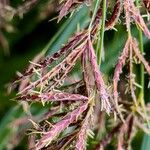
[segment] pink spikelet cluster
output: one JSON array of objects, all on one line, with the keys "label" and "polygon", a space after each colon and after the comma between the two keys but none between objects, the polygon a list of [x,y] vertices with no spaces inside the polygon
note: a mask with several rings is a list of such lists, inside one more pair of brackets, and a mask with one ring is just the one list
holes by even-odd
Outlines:
[{"label": "pink spikelet cluster", "polygon": [[76,143],[75,150],[85,150],[86,148],[86,143],[87,135],[87,131],[89,128],[89,124],[91,123],[87,122],[90,120],[86,119],[84,120],[86,121],[84,121],[80,131],[78,135],[78,139]]},{"label": "pink spikelet cluster", "polygon": [[30,89],[32,89],[36,87],[41,83],[47,84],[45,83],[48,79],[49,80],[55,76],[56,75],[62,72],[63,72],[64,76],[69,72],[70,72],[70,71],[75,64],[76,60],[80,57],[84,49],[82,48],[84,47],[80,47],[78,48],[73,51],[64,59],[62,63],[59,64],[50,71],[44,75],[44,76],[32,83],[24,89],[22,91],[21,90],[19,94],[23,93],[27,93]]},{"label": "pink spikelet cluster", "polygon": [[58,20],[59,21],[65,16],[66,16],[70,8],[74,2],[73,0],[67,0],[61,9],[59,13]]},{"label": "pink spikelet cluster", "polygon": [[150,65],[149,64],[143,56],[140,51],[138,47],[138,44],[136,39],[133,39],[133,44],[132,42],[134,52],[135,54],[138,58],[143,64],[147,73],[150,75]]},{"label": "pink spikelet cluster", "polygon": [[[130,64],[131,66],[133,62],[133,58],[130,58],[130,54],[131,52],[135,54],[135,55],[138,59],[144,66],[147,73],[150,75],[150,66],[149,64],[143,56],[140,51],[138,45],[137,40],[134,38],[129,36],[122,53],[118,60],[117,64],[115,68],[113,80],[113,91],[114,99],[116,107],[118,107],[118,100],[120,96],[119,97],[118,90],[118,83],[120,79],[120,76],[123,70],[123,68],[127,62],[128,60],[129,58],[130,60]],[[132,86],[130,86],[131,95],[135,103],[136,103],[136,97]],[[133,76],[132,78],[132,70],[130,70],[130,80],[132,80]],[[133,84],[133,81],[132,81],[129,82]],[[132,66],[129,67],[132,69]],[[118,108],[117,108],[118,110],[120,109]]]},{"label": "pink spikelet cluster", "polygon": [[41,139],[40,139],[36,145],[36,150],[38,150],[44,147],[45,146],[46,146],[50,143],[51,143],[52,140],[58,136],[60,132],[61,132],[66,128],[74,121],[78,119],[78,118],[86,109],[88,105],[86,104],[84,104],[82,105],[78,108],[73,111],[65,116],[65,117],[61,119],[63,120],[59,122],[54,125],[50,131],[44,133],[44,134]]},{"label": "pink spikelet cluster", "polygon": [[40,71],[38,72],[42,71],[43,72],[45,68],[51,65],[51,64],[59,59],[60,59],[61,56],[67,53],[69,52],[67,51],[74,49],[78,44],[84,40],[85,40],[86,34],[85,36],[85,32],[80,32],[82,33],[79,33],[73,36],[64,47],[63,47],[51,56],[47,56],[45,59],[38,62],[37,63],[34,59],[33,62],[35,63],[31,65],[33,65],[33,67],[29,67],[23,74],[24,75],[19,76],[15,81],[14,84],[22,80],[23,79],[25,79],[28,75],[29,77],[32,76],[34,73],[35,75],[35,70]]},{"label": "pink spikelet cluster", "polygon": [[88,49],[89,59],[91,63],[91,65],[93,69],[93,73],[94,75],[97,88],[98,91],[101,98],[101,110],[103,110],[103,109],[109,114],[111,110],[110,101],[109,103],[109,98],[108,94],[109,95],[106,91],[105,83],[104,83],[101,72],[100,71],[96,60],[96,56],[94,50],[94,49],[90,40],[88,40],[87,47]]},{"label": "pink spikelet cluster", "polygon": [[114,27],[117,23],[120,16],[120,15],[122,8],[122,4],[121,0],[116,0],[113,12],[112,13],[110,18],[106,23],[106,30],[113,29]]},{"label": "pink spikelet cluster", "polygon": [[117,106],[118,102],[118,96],[119,98],[118,89],[118,83],[120,79],[120,75],[122,72],[122,70],[125,64],[127,59],[129,56],[129,48],[131,41],[131,39],[129,38],[126,43],[122,53],[118,60],[117,64],[115,68],[113,80],[113,86],[114,100]]},{"label": "pink spikelet cluster", "polygon": [[32,101],[32,103],[34,99],[34,102],[41,102],[41,99],[45,104],[45,102],[56,101],[75,101],[80,100],[78,101],[83,100],[88,100],[88,97],[78,94],[73,94],[62,92],[50,92],[50,93],[34,94],[30,95],[20,96],[15,99],[19,99],[18,100],[20,99],[24,101]]},{"label": "pink spikelet cluster", "polygon": [[[127,19],[128,17],[128,20],[132,18],[133,18],[136,23],[141,29],[148,38],[150,38],[150,32],[145,23],[142,17],[138,8],[137,9],[134,3],[134,0],[124,0],[124,6],[126,13],[127,15],[128,13]],[[130,23],[128,22],[130,21],[127,21],[128,27]]]},{"label": "pink spikelet cluster", "polygon": [[62,2],[63,3],[60,10],[58,18],[58,22],[65,16],[70,12],[74,10],[74,8],[75,8],[80,4],[84,3],[88,5],[92,4],[91,3],[91,0],[64,0],[66,1]]},{"label": "pink spikelet cluster", "polygon": [[144,5],[148,11],[149,13],[150,11],[150,1],[148,0],[143,0]]},{"label": "pink spikelet cluster", "polygon": [[[87,131],[90,125],[88,121],[94,114],[95,109],[100,109],[101,111],[105,111],[109,114],[111,110],[108,93],[106,91],[106,86],[103,80],[102,75],[97,64],[94,49],[92,45],[94,41],[96,35],[96,31],[98,26],[93,23],[92,32],[91,37],[92,35],[92,40],[88,39],[88,31],[83,31],[77,34],[70,39],[66,45],[57,52],[43,60],[38,63],[32,68],[30,67],[23,75],[19,77],[15,83],[22,81],[27,78],[34,77],[34,74],[38,75],[37,80],[29,82],[29,84],[20,91],[16,99],[28,102],[39,102],[43,104],[47,102],[53,102],[61,108],[61,105],[65,105],[63,106],[66,107],[68,114],[64,117],[61,116],[59,121],[53,125],[50,131],[45,132],[41,132],[41,138],[38,138],[36,144],[34,148],[38,150],[45,147],[50,146],[55,139],[58,138],[60,133],[62,132],[73,123],[78,127],[78,123],[77,121],[80,116],[83,123],[80,130],[74,131],[77,132],[76,137],[81,140],[77,140],[76,149],[81,150],[86,148],[86,139],[88,135]],[[89,61],[89,65],[92,69],[92,74],[86,74],[86,71],[82,72],[86,83],[84,86],[86,85],[84,93],[71,93],[65,92],[68,90],[63,91],[63,87],[64,83],[62,81],[66,80],[70,71],[71,71],[79,58],[84,55],[85,53],[87,56],[84,61]],[[68,54],[59,64],[55,66],[50,70],[46,69],[54,62],[60,59],[62,54]],[[98,10],[95,21],[99,24],[100,19],[99,14]],[[70,102],[74,110],[71,113],[69,108],[67,108]],[[101,105],[97,105],[95,108],[95,100],[100,102]],[[87,70],[86,65],[82,64],[83,70]],[[90,101],[92,94],[93,96],[92,104],[90,107],[91,100]],[[89,114],[90,112],[90,117],[86,117],[85,113]],[[58,115],[54,111],[52,116]],[[91,83],[88,83],[88,80],[91,80]],[[90,111],[92,108],[92,114]],[[81,88],[80,86],[77,88]],[[94,95],[91,93],[95,93]]]},{"label": "pink spikelet cluster", "polygon": [[[101,3],[98,7],[88,28],[86,28],[72,36],[65,45],[56,52],[50,56],[44,57],[45,52],[34,58],[28,69],[13,82],[13,85],[20,83],[20,88],[15,100],[25,102],[30,104],[35,103],[43,104],[43,107],[49,108],[40,120],[36,120],[32,115],[30,120],[32,121],[33,127],[30,132],[34,138],[28,143],[34,143],[29,147],[36,150],[53,149],[65,149],[86,150],[88,143],[88,137],[96,138],[94,139],[97,143],[93,149],[94,150],[104,149],[109,144],[113,138],[119,137],[117,144],[117,149],[120,150],[124,148],[127,149],[132,138],[131,134],[134,123],[134,115],[140,114],[139,118],[144,122],[146,119],[144,112],[140,108],[140,104],[136,103],[136,108],[134,103],[137,99],[135,85],[139,85],[132,80],[133,73],[132,66],[134,62],[134,58],[138,59],[144,66],[146,71],[150,76],[150,68],[149,64],[140,51],[138,41],[132,36],[131,29],[131,23],[134,21],[149,39],[150,37],[150,32],[141,16],[139,8],[134,5],[134,0],[116,0],[111,8],[112,13],[108,15],[106,10],[106,17],[111,16],[106,19],[104,31],[114,28],[122,14],[122,10],[124,10],[125,20],[125,24],[128,34],[127,40],[115,67],[114,72],[113,81],[106,84],[103,76],[106,76],[101,71],[101,67],[97,62],[97,57],[94,49],[97,45],[97,36],[101,30],[101,22],[103,18],[103,9]],[[59,11],[58,22],[65,16],[78,7],[88,3],[91,11],[94,1],[88,0],[63,0]],[[126,66],[130,68],[129,74],[127,74],[130,86],[128,88],[131,101],[126,100],[121,96],[119,87],[120,83],[121,75]],[[81,75],[78,80],[71,74],[75,65],[79,65],[81,69],[79,69]],[[120,117],[116,118],[116,122],[110,125],[109,122],[112,122],[112,113],[116,114]],[[109,132],[105,134],[107,137],[100,137],[104,133],[101,131],[107,131],[107,124],[108,123]],[[106,6],[109,11],[109,0],[106,5]],[[129,139],[124,143],[126,135]],[[102,128],[102,124],[106,126],[104,130]],[[144,129],[148,129],[145,126]],[[108,89],[108,84],[110,85]]]}]

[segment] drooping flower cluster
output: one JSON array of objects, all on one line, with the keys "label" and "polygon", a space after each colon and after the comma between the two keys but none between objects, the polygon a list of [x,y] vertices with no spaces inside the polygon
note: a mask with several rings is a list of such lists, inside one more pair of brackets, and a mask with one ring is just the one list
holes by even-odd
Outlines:
[{"label": "drooping flower cluster", "polygon": [[[72,147],[77,150],[85,150],[87,145],[86,141],[88,136],[94,136],[94,130],[97,130],[97,123],[99,123],[99,115],[105,112],[109,114],[113,112],[118,115],[122,120],[114,127],[110,133],[96,145],[95,149],[104,148],[111,140],[115,134],[119,134],[118,143],[118,150],[127,147],[132,137],[131,134],[133,125],[136,118],[131,114],[132,110],[131,106],[134,106],[140,114],[144,113],[143,110],[139,110],[140,106],[137,102],[134,86],[134,81],[132,77],[133,72],[132,71],[133,58],[136,57],[144,66],[146,71],[150,76],[150,67],[148,63],[140,52],[137,40],[130,34],[130,24],[134,21],[145,34],[150,39],[150,32],[144,22],[139,10],[135,5],[133,0],[116,0],[115,6],[111,16],[106,22],[105,26],[105,30],[113,29],[119,18],[123,9],[126,16],[125,21],[129,35],[122,53],[118,60],[114,73],[113,82],[113,93],[112,95],[104,81],[100,67],[97,63],[97,57],[94,49],[94,45],[97,40],[97,35],[99,31],[100,24],[102,17],[102,9],[100,5],[96,13],[94,20],[91,24],[91,30],[87,29],[76,34],[69,40],[67,44],[51,56],[47,56],[44,60],[37,62],[33,62],[31,67],[24,73],[18,77],[14,84],[21,82],[21,83],[26,79],[28,79],[19,92],[16,99],[29,102],[39,102],[44,105],[50,102],[58,107],[46,121],[48,127],[41,127],[40,125],[33,122],[34,128],[36,129],[34,137],[35,143],[31,148],[38,150],[43,149],[47,147],[53,149]],[[130,71],[129,80],[131,96],[135,104],[130,104],[120,101],[121,98],[118,91],[118,85],[123,68],[128,61],[129,58]],[[67,0],[63,2],[58,18],[58,22],[73,9],[77,7],[76,5],[82,5],[83,1]],[[80,82],[71,82],[70,85],[65,86],[65,84],[68,80],[70,73],[79,60],[81,64],[83,77]],[[58,114],[57,121],[48,122],[47,120],[57,116]],[[127,143],[124,143],[124,136],[127,132],[128,139]],[[126,105],[129,106],[129,110],[122,112]],[[92,0],[87,2],[92,6]],[[120,102],[124,108],[120,109]],[[148,119],[146,115],[144,119]],[[65,135],[65,131],[69,133]],[[70,104],[73,108],[69,107]]]}]

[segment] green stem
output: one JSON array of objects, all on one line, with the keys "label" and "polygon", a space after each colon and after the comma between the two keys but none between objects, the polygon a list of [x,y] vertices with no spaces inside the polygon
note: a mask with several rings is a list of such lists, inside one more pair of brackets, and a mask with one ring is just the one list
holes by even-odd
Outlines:
[{"label": "green stem", "polygon": [[[148,116],[147,112],[145,108],[144,93],[144,65],[142,64],[140,64],[140,84],[142,88],[141,87],[139,93],[138,97],[138,101],[141,105],[141,107],[142,107],[144,112],[146,116],[146,120],[149,128],[150,128],[150,123],[147,117]],[[137,24],[138,33],[139,37],[139,47],[142,54],[144,51],[143,42],[143,38],[142,31]],[[136,0],[136,5],[138,8],[139,4],[139,0]]]},{"label": "green stem", "polygon": [[[144,99],[144,65],[142,64],[140,64],[140,84],[142,88],[140,90],[139,95],[139,99]],[[139,44],[141,53],[145,52],[144,51],[143,46],[143,38],[141,29],[139,29]]]},{"label": "green stem", "polygon": [[100,24],[100,28],[101,28],[99,36],[96,50],[97,54],[97,58],[99,66],[100,66],[101,62],[101,57],[103,56],[101,56],[104,45],[104,37],[105,27],[106,13],[106,0],[103,0],[102,16],[102,24]]},{"label": "green stem", "polygon": [[92,23],[93,23],[96,16],[97,11],[100,4],[101,0],[96,0],[96,4],[95,5],[94,10],[90,24],[88,29],[89,31],[89,37],[91,32],[92,27]]},{"label": "green stem", "polygon": [[[143,64],[140,64],[140,84],[142,88],[140,88],[138,100],[140,104],[141,103],[142,106],[144,106],[144,68]],[[143,38],[142,31],[137,25],[138,30],[139,42],[139,47],[142,54],[144,52],[143,43]],[[139,0],[136,0],[136,5],[138,8],[139,4]]]}]

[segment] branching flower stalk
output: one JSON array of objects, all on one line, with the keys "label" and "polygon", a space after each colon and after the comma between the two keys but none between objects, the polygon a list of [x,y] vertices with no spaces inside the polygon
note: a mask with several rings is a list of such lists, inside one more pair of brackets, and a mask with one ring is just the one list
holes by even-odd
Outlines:
[{"label": "branching flower stalk", "polygon": [[[144,93],[144,78],[145,80],[144,75],[144,65],[142,64],[140,64],[140,83],[141,87],[139,93],[138,98],[137,102],[138,101],[143,109],[144,113],[146,117],[145,117],[148,125],[150,128],[150,124],[148,119],[147,118],[148,115],[145,109]],[[139,47],[141,54],[144,54],[143,39],[142,31],[138,26],[137,24],[138,33],[139,37]],[[137,0],[136,1],[137,8],[139,5],[139,1]]]},{"label": "branching flower stalk", "polygon": [[102,51],[104,48],[104,35],[105,27],[106,13],[107,9],[106,11],[106,4],[107,6],[106,0],[103,0],[102,15],[102,23],[100,25],[100,32],[98,40],[96,52],[97,52],[97,60],[100,67],[102,55]]},{"label": "branching flower stalk", "polygon": [[[57,149],[61,148],[66,149],[72,148],[78,150],[85,150],[88,145],[88,137],[99,137],[95,131],[101,131],[99,127],[96,123],[100,123],[99,115],[102,111],[104,115],[103,122],[106,120],[105,113],[108,114],[107,119],[112,122],[113,119],[112,114],[116,114],[116,119],[114,124],[110,124],[111,130],[105,137],[96,139],[97,144],[92,147],[96,150],[103,149],[118,135],[117,146],[116,146],[118,150],[130,147],[130,143],[133,137],[132,134],[134,128],[138,129],[139,128],[149,132],[149,128],[145,124],[146,121],[150,121],[148,115],[150,112],[147,105],[144,105],[144,69],[150,76],[150,67],[143,55],[142,32],[150,39],[150,32],[143,19],[140,13],[140,8],[136,6],[133,0],[116,0],[114,6],[113,10],[108,19],[107,16],[107,10],[109,10],[109,0],[96,0],[95,3],[93,13],[88,27],[77,33],[69,40],[67,44],[51,56],[47,56],[46,58],[39,61],[33,60],[32,65],[14,81],[13,85],[25,82],[15,98],[19,101],[24,101],[28,103],[41,103],[45,106],[47,103],[51,103],[51,107],[47,114],[51,114],[46,117],[43,116],[44,120],[34,122],[32,119],[33,129],[30,134],[34,135],[32,147],[29,148],[37,150],[50,148]],[[104,34],[106,30],[114,29],[122,15],[122,9],[124,12],[125,18],[122,20],[126,27],[128,36],[121,54],[114,69],[113,83],[106,83],[100,70],[102,49],[104,48]],[[86,0],[77,1],[69,0],[64,0],[60,2],[61,6],[58,18],[58,22],[72,10],[76,11],[77,7],[82,5],[87,2]],[[121,95],[119,87],[121,74],[124,73],[124,67],[129,66],[128,77],[128,93],[129,95],[126,101]],[[141,84],[142,88],[137,96],[136,94],[136,87],[137,83],[135,83],[136,74],[134,75],[133,69],[134,57],[141,63]],[[83,77],[78,81],[67,82],[70,76],[70,73],[79,60]],[[131,22],[135,22],[138,25],[140,37],[140,48],[135,37],[132,36],[131,27]],[[93,1],[87,1],[91,5],[86,6],[92,9]],[[96,53],[94,48],[96,41],[97,43]],[[142,104],[144,111],[140,108]],[[112,88],[107,88],[109,84]],[[65,84],[69,82],[69,86]],[[52,109],[56,107],[58,109]],[[128,137],[127,141],[125,137]]]}]

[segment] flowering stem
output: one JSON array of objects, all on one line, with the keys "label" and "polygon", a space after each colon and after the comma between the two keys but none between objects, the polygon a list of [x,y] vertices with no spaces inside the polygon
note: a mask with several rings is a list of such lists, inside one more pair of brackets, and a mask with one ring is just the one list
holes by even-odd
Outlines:
[{"label": "flowering stem", "polygon": [[[140,90],[139,95],[139,99],[144,99],[144,68],[143,64],[140,64],[140,84],[142,88]],[[144,51],[143,46],[143,38],[141,29],[139,29],[139,34],[138,32],[139,36],[139,44],[141,53],[145,52]]]},{"label": "flowering stem", "polygon": [[[142,88],[140,88],[138,100],[140,104],[141,103],[142,106],[144,106],[144,67],[142,63],[140,65],[140,84]],[[142,31],[137,25],[138,30],[139,42],[139,47],[140,49],[142,55],[144,51],[143,44],[143,40]],[[136,0],[136,4],[138,8],[139,5],[139,0]]]},{"label": "flowering stem", "polygon": [[94,10],[90,24],[88,28],[89,32],[89,37],[91,32],[92,26],[92,24],[94,21],[98,8],[101,1],[102,0],[96,0],[96,4],[95,5]]},{"label": "flowering stem", "polygon": [[[140,84],[142,88],[141,87],[139,93],[138,97],[138,101],[141,105],[141,107],[142,107],[144,112],[146,116],[146,120],[149,128],[150,128],[150,123],[147,117],[148,115],[145,108],[144,93],[144,66],[141,62],[140,67]],[[143,44],[143,38],[142,31],[138,26],[137,24],[137,26],[139,39],[139,47],[142,55],[144,51]],[[139,4],[139,0],[136,0],[136,5],[138,8]]]},{"label": "flowering stem", "polygon": [[104,37],[105,27],[106,13],[106,0],[103,0],[102,16],[102,24],[100,24],[100,28],[101,28],[99,36],[96,50],[97,54],[97,60],[100,67],[101,61],[101,57],[103,56],[101,56],[104,45]]}]

